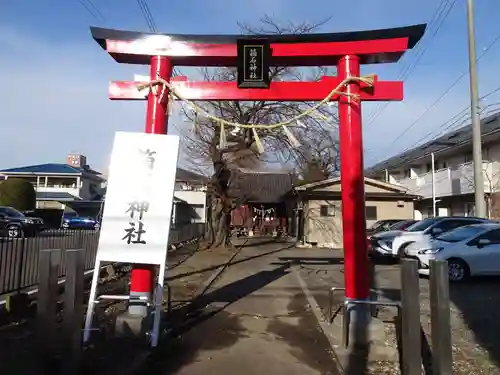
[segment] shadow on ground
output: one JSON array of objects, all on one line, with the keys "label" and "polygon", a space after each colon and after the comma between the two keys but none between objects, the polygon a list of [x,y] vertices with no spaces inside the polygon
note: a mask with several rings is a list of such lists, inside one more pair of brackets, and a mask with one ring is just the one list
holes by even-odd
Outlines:
[{"label": "shadow on ground", "polygon": [[[314,284],[310,289],[326,320],[330,320],[329,314],[333,313],[332,319],[339,314],[344,314],[344,294],[341,290],[333,294],[332,306],[330,311],[330,299],[328,291],[333,286],[340,287],[344,285],[343,265],[345,260],[339,256],[329,256],[327,257],[279,257],[280,261],[293,263],[307,274],[311,275],[315,280],[319,280],[322,287]],[[348,375],[357,375],[371,373],[377,373],[384,370],[375,368],[373,363],[369,363],[368,358],[370,347],[356,347],[355,345],[349,348],[347,357],[344,361],[344,372]],[[388,301],[401,301],[400,289],[383,287],[378,285],[376,277],[376,268],[379,263],[377,259],[377,265],[374,261],[370,262],[369,272],[369,280],[372,290],[372,299]],[[401,359],[401,319],[394,308],[384,307],[371,308],[372,315],[393,328],[395,335],[395,340]],[[422,328],[422,351],[423,365],[426,374],[432,374],[432,361],[430,345]],[[360,337],[368,335],[368,326],[351,326]],[[338,277],[334,281],[329,277],[332,273],[336,273]],[[380,262],[384,264],[390,264],[394,262]],[[385,366],[381,362],[380,367]],[[341,266],[336,268],[331,266]]]},{"label": "shadow on ground", "polygon": [[[225,309],[233,303],[282,277],[288,273],[286,265],[270,270],[262,271],[200,296],[190,304],[172,312],[166,322],[168,332],[156,351],[140,369],[137,374],[145,374],[156,373],[164,375],[173,374],[181,368],[195,360],[200,351],[228,348],[234,345],[241,338],[246,336],[246,331],[241,324],[238,316],[229,314]],[[222,307],[217,306],[222,302]]]},{"label": "shadow on ground", "polygon": [[[250,245],[245,244],[241,246],[253,246],[258,248],[259,246],[263,246],[273,243],[286,245],[278,249],[269,251],[252,256],[241,259],[231,262],[231,265],[239,264],[255,259],[283,251],[295,247],[291,244],[288,244],[283,241],[276,240],[271,242],[267,241],[262,242],[254,243]],[[209,271],[212,271],[224,266],[226,263],[221,263],[199,270],[178,274],[174,276],[165,278],[166,283],[167,282],[188,276]],[[236,251],[234,250],[227,250],[230,251]]]}]

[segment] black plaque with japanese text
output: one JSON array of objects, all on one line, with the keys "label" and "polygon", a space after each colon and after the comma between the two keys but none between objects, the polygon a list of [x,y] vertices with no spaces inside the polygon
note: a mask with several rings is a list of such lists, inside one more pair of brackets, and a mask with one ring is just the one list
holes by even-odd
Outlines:
[{"label": "black plaque with japanese text", "polygon": [[270,64],[271,50],[269,42],[267,39],[239,39],[237,42],[238,66],[237,75],[239,88],[269,88],[270,84],[269,65]]}]

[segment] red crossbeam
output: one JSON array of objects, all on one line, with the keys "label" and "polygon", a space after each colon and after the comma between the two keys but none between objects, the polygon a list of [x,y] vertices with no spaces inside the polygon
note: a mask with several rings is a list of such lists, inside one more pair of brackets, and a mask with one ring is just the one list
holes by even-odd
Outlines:
[{"label": "red crossbeam", "polygon": [[[321,101],[342,81],[336,77],[324,76],[319,81],[307,82],[272,82],[269,89],[239,89],[236,82],[207,82],[187,81],[186,77],[173,77],[171,84],[183,98],[195,101],[227,101],[231,100],[248,101],[260,100],[265,101]],[[372,101],[399,101],[403,99],[403,83],[398,81],[379,81],[375,80],[374,84],[371,88],[361,82],[361,100]],[[109,84],[109,98],[113,100],[145,100],[148,90],[139,91],[136,87],[146,82],[128,81],[114,81]],[[335,95],[331,100],[337,100],[339,96]]]},{"label": "red crossbeam", "polygon": [[[272,53],[270,64],[274,66],[325,66],[334,65],[339,58],[346,55],[353,54],[360,56],[365,63],[376,62],[391,62],[397,60],[408,48],[408,37],[401,38],[359,41],[302,43],[275,43],[271,45]],[[106,50],[120,62],[139,63],[147,63],[149,56],[159,55],[171,57],[175,65],[182,66],[235,66],[237,59],[237,49],[236,44],[195,44],[182,41],[171,41],[169,36],[154,35],[145,38],[131,41],[105,40]]]}]

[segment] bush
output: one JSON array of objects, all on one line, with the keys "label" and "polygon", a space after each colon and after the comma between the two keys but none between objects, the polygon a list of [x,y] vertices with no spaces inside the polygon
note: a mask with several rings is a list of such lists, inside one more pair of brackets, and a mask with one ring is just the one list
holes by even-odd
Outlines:
[{"label": "bush", "polygon": [[20,211],[34,210],[36,207],[36,192],[32,184],[26,180],[15,178],[10,178],[0,183],[0,206],[7,206],[12,207]]}]

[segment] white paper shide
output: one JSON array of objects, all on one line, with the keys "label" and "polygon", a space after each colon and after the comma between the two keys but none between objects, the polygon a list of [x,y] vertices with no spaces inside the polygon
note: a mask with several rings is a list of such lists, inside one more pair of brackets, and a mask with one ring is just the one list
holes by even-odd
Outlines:
[{"label": "white paper shide", "polygon": [[102,261],[116,261],[128,263],[138,263],[164,265],[166,261],[166,256],[171,219],[175,180],[180,140],[178,136],[122,132],[116,132],[109,170],[109,176],[97,257]]}]

